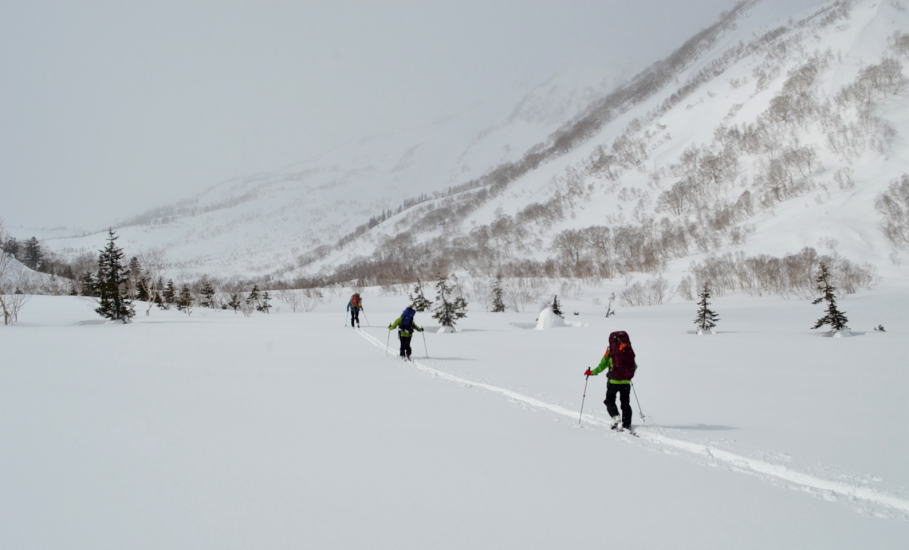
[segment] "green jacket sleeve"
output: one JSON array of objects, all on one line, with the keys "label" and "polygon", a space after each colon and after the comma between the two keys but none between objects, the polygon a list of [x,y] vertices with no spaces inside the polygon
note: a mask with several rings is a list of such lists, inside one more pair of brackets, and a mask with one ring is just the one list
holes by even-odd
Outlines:
[{"label": "green jacket sleeve", "polygon": [[603,371],[612,368],[612,361],[611,356],[610,358],[607,350],[597,367],[591,371],[591,375],[597,375]]},{"label": "green jacket sleeve", "polygon": [[400,324],[402,320],[401,317],[398,317],[388,328],[389,330],[393,330],[395,328]]}]

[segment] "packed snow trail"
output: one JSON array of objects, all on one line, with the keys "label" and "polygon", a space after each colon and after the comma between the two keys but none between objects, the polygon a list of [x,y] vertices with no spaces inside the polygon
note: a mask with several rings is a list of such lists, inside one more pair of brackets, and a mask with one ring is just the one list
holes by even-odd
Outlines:
[{"label": "packed snow trail", "polygon": [[[909,500],[880,492],[870,488],[822,478],[790,469],[786,466],[744,456],[704,444],[672,438],[647,430],[645,426],[638,426],[637,433],[639,438],[658,446],[685,452],[725,464],[738,471],[774,478],[801,488],[828,493],[885,507],[909,515]],[[469,387],[474,387],[498,394],[538,409],[544,410],[573,419],[578,417],[578,412],[555,404],[545,402],[498,386],[466,379],[433,368],[414,360],[410,363],[417,369],[442,379]],[[397,354],[398,350],[360,329],[356,332],[372,345],[389,353]],[[588,424],[608,428],[611,423],[599,417],[583,413],[582,418]]]}]

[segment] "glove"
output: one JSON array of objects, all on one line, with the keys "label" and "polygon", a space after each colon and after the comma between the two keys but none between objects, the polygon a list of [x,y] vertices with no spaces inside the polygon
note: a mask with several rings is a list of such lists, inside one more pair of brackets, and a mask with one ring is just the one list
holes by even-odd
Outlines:
[{"label": "glove", "polygon": [[585,376],[592,376],[593,374],[590,369],[591,368],[586,368],[588,369],[584,372]]},{"label": "glove", "polygon": [[422,328],[416,328],[417,331],[422,332],[425,330]]},{"label": "glove", "polygon": [[388,330],[392,330],[394,327],[390,325],[388,326]]}]

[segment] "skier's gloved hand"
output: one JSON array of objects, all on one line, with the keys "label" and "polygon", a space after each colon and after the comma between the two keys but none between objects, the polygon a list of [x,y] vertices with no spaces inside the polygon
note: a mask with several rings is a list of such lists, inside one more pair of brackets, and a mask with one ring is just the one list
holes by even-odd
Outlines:
[{"label": "skier's gloved hand", "polygon": [[422,328],[416,328],[417,331],[422,332],[425,330]]},{"label": "skier's gloved hand", "polygon": [[392,324],[391,326],[390,324],[388,327],[388,330],[392,330],[393,328]]},{"label": "skier's gloved hand", "polygon": [[591,368],[587,368],[585,372],[584,371],[585,376],[589,376],[593,375],[593,374],[590,369]]}]

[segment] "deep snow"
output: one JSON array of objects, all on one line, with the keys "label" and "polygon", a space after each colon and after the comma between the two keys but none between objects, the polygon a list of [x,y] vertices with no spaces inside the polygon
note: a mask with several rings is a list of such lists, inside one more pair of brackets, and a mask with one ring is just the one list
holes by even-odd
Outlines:
[{"label": "deep snow", "polygon": [[[885,289],[842,299],[857,337],[830,340],[808,329],[820,311],[805,301],[728,297],[713,304],[721,317],[717,335],[696,337],[692,303],[623,310],[607,321],[589,296],[563,299],[563,310],[576,326],[534,332],[534,313],[489,314],[472,310],[455,334],[431,335],[434,323],[426,313],[417,316],[428,332],[414,340],[416,363],[403,363],[394,357],[395,339],[384,327],[404,306],[404,298],[366,288],[364,329],[345,328],[344,296],[336,295],[314,312],[245,316],[219,311],[155,312],[127,326],[100,321],[90,299],[34,296],[22,314],[22,325],[0,329],[0,482],[1,548],[531,548],[619,546],[629,548],[902,548],[909,535],[909,447],[905,437],[909,408],[902,396],[909,378],[904,362],[909,346],[905,290]],[[629,331],[641,365],[635,383],[648,422],[642,423],[634,406],[641,439],[617,435],[604,428],[603,376],[590,379],[582,428],[577,418],[586,367],[599,360],[609,330]],[[887,333],[870,331],[882,322]]]}]

